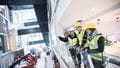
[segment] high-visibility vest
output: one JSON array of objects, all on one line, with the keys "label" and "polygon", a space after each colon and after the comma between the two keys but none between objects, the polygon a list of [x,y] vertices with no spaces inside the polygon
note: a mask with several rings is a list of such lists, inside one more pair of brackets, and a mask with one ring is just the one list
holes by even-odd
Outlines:
[{"label": "high-visibility vest", "polygon": [[81,46],[84,34],[85,30],[81,30],[81,32],[77,34],[77,35],[79,42],[80,47]]},{"label": "high-visibility vest", "polygon": [[[98,42],[97,44],[99,37],[100,39],[101,35],[99,35],[95,36],[92,40],[87,40],[87,45],[89,45],[89,48],[92,49],[97,49],[98,47]],[[95,53],[91,54],[91,57],[96,60],[102,61],[103,59],[103,57],[102,52],[100,53]]]},{"label": "high-visibility vest", "polygon": [[78,43],[77,40],[79,39],[75,38],[71,39],[72,38],[68,37],[68,43],[70,46],[74,46]]}]

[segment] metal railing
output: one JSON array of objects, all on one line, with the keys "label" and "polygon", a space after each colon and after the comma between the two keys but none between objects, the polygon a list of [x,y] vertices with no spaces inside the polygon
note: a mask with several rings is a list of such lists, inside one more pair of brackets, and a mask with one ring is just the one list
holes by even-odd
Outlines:
[{"label": "metal railing", "polygon": [[0,68],[10,68],[10,66],[14,63],[16,55],[17,56],[21,57],[24,56],[24,50],[22,49],[14,52],[11,51],[7,52],[6,52],[0,55]]},{"label": "metal railing", "polygon": [[0,56],[0,68],[9,68],[9,66],[13,63],[14,59],[14,55],[13,52],[7,52],[1,55]]}]

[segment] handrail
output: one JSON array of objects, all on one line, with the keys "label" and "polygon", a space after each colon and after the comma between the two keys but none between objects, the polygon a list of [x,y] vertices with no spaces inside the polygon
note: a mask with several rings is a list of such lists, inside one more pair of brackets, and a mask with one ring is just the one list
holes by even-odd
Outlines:
[{"label": "handrail", "polygon": [[20,63],[20,61],[24,59],[29,55],[31,54],[28,54],[24,56],[19,59],[13,63],[10,67],[10,68],[14,68],[16,64]]},{"label": "handrail", "polygon": [[9,51],[9,52],[4,53],[1,55],[0,56],[0,68],[9,68],[9,67],[12,63],[14,60],[14,56],[13,52]]},{"label": "handrail", "polygon": [[60,62],[61,58],[59,54],[58,55],[56,51],[53,47],[53,50],[55,54],[59,61],[60,63],[61,61]]},{"label": "handrail", "polygon": [[120,66],[120,61],[118,61],[115,59],[110,58],[108,62],[114,64],[118,66]]},{"label": "handrail", "polygon": [[0,16],[6,20],[7,21],[9,21],[9,19],[8,19],[0,13]]},{"label": "handrail", "polygon": [[19,50],[14,52],[10,51],[4,53],[0,55],[0,68],[10,68],[8,67],[14,63],[14,61],[16,55],[19,56],[17,55],[21,56],[25,54],[20,54],[24,52],[23,49]]},{"label": "handrail", "polygon": [[[54,50],[55,54],[57,57],[61,65],[61,67],[68,68],[75,68],[75,65],[71,56],[71,58],[70,60],[69,58],[70,62],[65,58],[63,57],[66,57],[62,54],[58,54],[58,52],[56,52],[56,49],[58,48],[53,47],[53,52]],[[69,57],[70,59],[70,56]]]},{"label": "handrail", "polygon": [[67,63],[63,57],[61,57],[61,58],[67,67],[68,68],[70,68],[68,63]]},{"label": "handrail", "polygon": [[[106,55],[104,56],[108,58],[104,60],[106,61],[105,62],[111,63],[116,65],[119,66],[120,66],[120,61],[116,59],[120,59],[120,57],[116,56],[111,54],[105,53]],[[113,57],[115,58],[110,58]]]}]

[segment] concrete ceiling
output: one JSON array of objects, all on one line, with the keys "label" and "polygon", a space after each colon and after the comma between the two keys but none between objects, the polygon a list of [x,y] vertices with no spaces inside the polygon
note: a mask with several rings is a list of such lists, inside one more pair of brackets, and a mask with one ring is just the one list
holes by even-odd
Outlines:
[{"label": "concrete ceiling", "polygon": [[[120,8],[118,9],[117,9],[111,12],[104,15],[91,20],[88,22],[95,22],[97,24],[99,22],[99,24],[103,22],[111,21],[118,22],[120,22]],[[96,21],[98,20],[96,19],[100,19],[100,21]],[[118,20],[119,21],[117,21],[117,20]]]},{"label": "concrete ceiling", "polygon": [[70,26],[71,24],[72,26],[72,23],[78,20],[83,19],[84,21],[82,22],[86,22],[97,17],[101,16],[110,12],[119,8],[120,8],[120,0],[89,0],[91,1],[87,0],[72,0],[72,1],[68,7],[67,8],[60,20],[59,23],[60,25],[60,23],[63,24],[63,28],[66,27]]},{"label": "concrete ceiling", "polygon": [[25,5],[38,4],[42,4],[46,3],[47,0],[0,0],[0,5]]},{"label": "concrete ceiling", "polygon": [[33,7],[33,5],[9,5],[9,8],[13,10],[17,10],[26,9],[32,9]]},{"label": "concrete ceiling", "polygon": [[[87,23],[91,22],[96,24],[97,28],[98,31],[102,33],[102,34],[106,36],[107,35],[108,36],[112,36],[116,37],[117,40],[120,40],[120,29],[119,31],[120,27],[120,8],[118,9],[117,9],[111,12],[97,18],[91,20]],[[100,19],[98,22],[97,19]],[[86,24],[85,22],[84,26]]]}]

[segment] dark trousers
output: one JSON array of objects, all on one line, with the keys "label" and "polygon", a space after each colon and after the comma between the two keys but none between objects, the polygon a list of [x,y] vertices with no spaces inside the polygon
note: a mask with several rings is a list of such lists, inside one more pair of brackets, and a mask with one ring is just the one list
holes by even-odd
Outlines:
[{"label": "dark trousers", "polygon": [[80,65],[81,62],[81,57],[80,53],[78,54],[77,54],[75,49],[69,49],[70,52],[73,59],[75,60],[77,57]]},{"label": "dark trousers", "polygon": [[79,54],[77,54],[78,62],[79,60],[79,66],[81,63],[81,55]]},{"label": "dark trousers", "polygon": [[92,59],[94,67],[95,68],[106,68],[103,66],[103,62],[101,61],[97,61],[99,60]]}]

